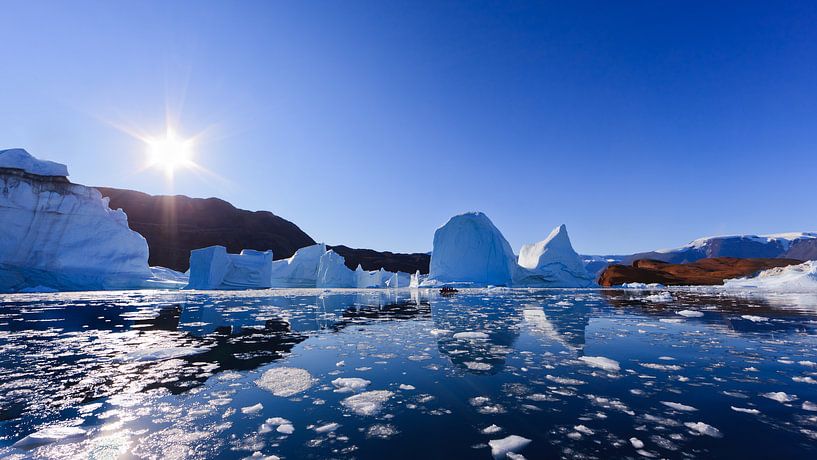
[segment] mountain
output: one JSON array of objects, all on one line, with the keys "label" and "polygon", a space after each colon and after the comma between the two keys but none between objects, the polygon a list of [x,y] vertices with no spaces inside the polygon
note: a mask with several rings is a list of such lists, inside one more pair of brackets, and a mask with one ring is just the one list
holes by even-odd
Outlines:
[{"label": "mountain", "polygon": [[230,253],[239,253],[242,249],[272,250],[275,259],[289,258],[300,248],[315,244],[314,240],[293,223],[267,211],[249,211],[237,208],[223,200],[215,198],[192,198],[180,195],[172,196],[154,196],[136,191],[104,187],[95,187],[105,196],[110,198],[109,206],[113,209],[120,208],[125,211],[130,228],[143,236],[147,240],[150,251],[149,263],[182,271],[189,269],[190,250],[216,245],[225,246]]},{"label": "mountain", "polygon": [[[239,253],[245,249],[264,251],[272,249],[274,260],[290,258],[298,249],[313,245],[315,241],[295,224],[268,211],[249,211],[237,208],[223,200],[215,198],[199,199],[180,195],[172,196],[153,196],[141,192],[107,187],[96,187],[104,196],[109,197],[111,209],[121,208],[125,211],[130,228],[144,236],[150,248],[150,265],[158,265],[185,272],[189,267],[189,259],[191,250],[217,245],[224,246],[229,253]],[[327,247],[344,257],[346,266],[353,270],[360,264],[366,270],[378,270],[383,267],[386,271],[413,273],[418,270],[428,274],[430,255],[421,253],[404,254],[352,248],[342,245]]]},{"label": "mountain", "polygon": [[705,258],[725,257],[742,258],[787,258],[804,260],[817,259],[817,233],[794,232],[765,235],[735,235],[700,238],[680,248],[660,250],[635,254],[624,258],[622,262],[627,263],[641,259],[658,260],[671,263],[683,263],[692,262]]},{"label": "mountain", "polygon": [[729,279],[751,276],[763,270],[803,263],[799,260],[779,258],[738,258],[720,257],[700,259],[694,262],[675,264],[654,260],[637,260],[631,265],[624,265],[614,264],[607,267],[602,273],[599,279],[599,284],[606,287],[621,285],[625,283],[659,283],[665,285],[718,285],[723,284],[724,280]]},{"label": "mountain", "polygon": [[364,270],[377,270],[381,268],[391,272],[397,272],[414,273],[418,270],[424,274],[428,274],[431,255],[424,253],[411,253],[407,254],[399,253],[394,253],[386,251],[382,252],[369,249],[358,249],[352,248],[342,245],[326,246],[345,259],[345,263],[347,267],[354,270],[359,263]]},{"label": "mountain", "polygon": [[801,232],[792,232],[764,235],[734,235],[699,238],[684,246],[672,249],[665,249],[626,255],[581,255],[587,270],[595,274],[601,274],[609,264],[631,264],[638,260],[656,260],[676,264],[694,262],[701,259],[725,257],[738,258],[783,258],[801,260],[817,260],[817,233]]}]

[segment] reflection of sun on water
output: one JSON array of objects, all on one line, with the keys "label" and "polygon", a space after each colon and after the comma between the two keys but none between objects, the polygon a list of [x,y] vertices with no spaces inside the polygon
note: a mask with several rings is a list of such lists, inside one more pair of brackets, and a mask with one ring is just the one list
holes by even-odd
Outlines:
[{"label": "reflection of sun on water", "polygon": [[195,166],[193,159],[193,150],[194,144],[193,139],[180,139],[172,128],[168,127],[164,137],[146,139],[149,166],[163,169],[168,177],[172,177],[176,170],[182,168],[190,168]]}]

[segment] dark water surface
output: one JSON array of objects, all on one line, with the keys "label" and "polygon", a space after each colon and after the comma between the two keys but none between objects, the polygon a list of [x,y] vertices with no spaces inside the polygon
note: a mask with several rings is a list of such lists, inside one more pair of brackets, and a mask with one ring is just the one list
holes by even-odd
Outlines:
[{"label": "dark water surface", "polygon": [[610,290],[495,290],[467,290],[446,298],[433,291],[352,291],[292,290],[208,293],[151,291],[10,295],[0,296],[0,457],[7,458],[304,458],[519,458],[488,443],[516,435],[531,441],[516,451],[526,458],[817,458],[817,296],[733,297],[710,291],[679,290],[668,293]]}]

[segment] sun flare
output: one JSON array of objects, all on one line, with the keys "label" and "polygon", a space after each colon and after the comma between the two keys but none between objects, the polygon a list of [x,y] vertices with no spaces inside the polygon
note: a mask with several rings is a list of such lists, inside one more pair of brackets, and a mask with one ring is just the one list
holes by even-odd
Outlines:
[{"label": "sun flare", "polygon": [[178,137],[173,129],[168,128],[164,137],[147,139],[146,141],[147,145],[148,161],[149,166],[163,169],[168,176],[172,176],[177,169],[184,168],[189,168],[194,166],[193,159],[194,152],[193,151],[194,143],[192,139],[185,139]]}]

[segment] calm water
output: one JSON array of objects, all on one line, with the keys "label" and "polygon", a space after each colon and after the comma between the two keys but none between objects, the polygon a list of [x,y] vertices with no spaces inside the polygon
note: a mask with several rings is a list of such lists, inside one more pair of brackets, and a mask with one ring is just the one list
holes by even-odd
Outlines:
[{"label": "calm water", "polygon": [[710,291],[647,292],[551,290],[481,290],[444,297],[435,292],[366,292],[305,290],[228,293],[124,292],[0,296],[0,458],[264,458],[493,458],[489,441],[516,435],[532,441],[517,451],[527,458],[697,458],[817,458],[817,297],[726,297]]}]

